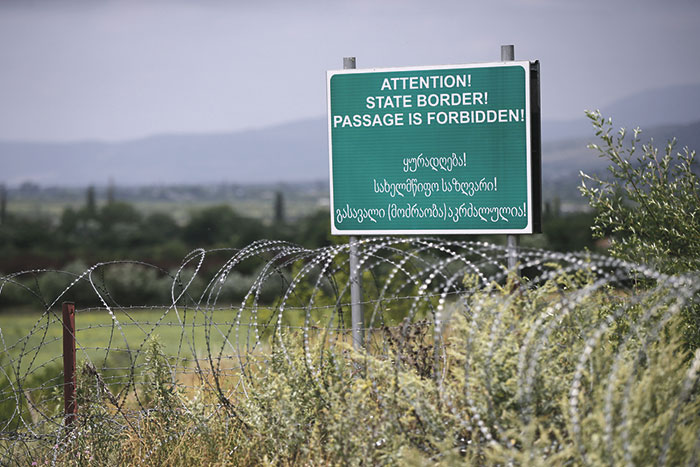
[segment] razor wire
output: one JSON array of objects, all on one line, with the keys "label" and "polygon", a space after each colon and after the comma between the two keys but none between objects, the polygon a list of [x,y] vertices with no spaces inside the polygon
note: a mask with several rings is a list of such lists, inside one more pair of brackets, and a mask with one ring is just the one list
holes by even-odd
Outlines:
[{"label": "razor wire", "polygon": [[[287,364],[321,381],[324,355],[348,355],[351,340],[349,243],[311,250],[282,241],[260,240],[242,249],[194,250],[172,271],[145,262],[121,260],[96,263],[82,271],[30,270],[0,276],[0,433],[0,458],[5,465],[39,450],[66,450],[81,428],[65,429],[62,409],[61,302],[75,301],[75,340],[81,389],[96,394],[110,409],[108,423],[136,433],[153,408],[147,389],[153,383],[154,358],[173,389],[204,392],[212,397],[204,419],[240,419],[238,404],[255,390],[251,381],[266,370],[274,353],[282,355]],[[590,253],[559,253],[521,247],[516,271],[507,269],[507,248],[487,243],[435,238],[365,238],[357,241],[363,289],[364,339],[363,355],[391,361],[396,370],[394,383],[400,390],[399,371],[408,367],[437,382],[440,400],[463,428],[459,449],[468,449],[471,442],[502,443],[510,450],[506,430],[493,414],[495,363],[501,345],[516,331],[504,314],[523,295],[567,275],[578,274],[588,278],[584,286],[570,289],[563,282],[541,306],[534,307],[517,355],[517,394],[520,417],[527,422],[533,416],[538,380],[561,325],[578,316],[581,305],[594,296],[609,313],[581,328],[580,342],[585,343],[568,388],[568,413],[581,460],[588,462],[581,423],[586,401],[585,385],[594,375],[592,356],[601,350],[619,318],[640,307],[645,308],[629,328],[623,331],[609,367],[597,376],[605,382],[604,445],[611,451],[613,439],[621,439],[629,462],[629,412],[630,388],[635,376],[619,372],[626,352],[638,351],[634,371],[642,371],[645,352],[659,338],[665,323],[695,303],[700,287],[697,274],[667,276],[649,267]],[[461,347],[464,390],[458,396],[449,390],[448,344]],[[698,380],[699,352],[687,364],[687,377],[678,395],[678,407],[686,403]],[[25,332],[12,334],[12,319],[29,323]],[[677,417],[669,425],[662,452],[667,453]],[[372,380],[372,364],[360,369]],[[476,341],[486,334],[486,345],[476,348]],[[457,323],[466,328],[462,334],[457,333]],[[487,390],[476,390],[475,379]],[[700,440],[693,454],[697,459]]]}]

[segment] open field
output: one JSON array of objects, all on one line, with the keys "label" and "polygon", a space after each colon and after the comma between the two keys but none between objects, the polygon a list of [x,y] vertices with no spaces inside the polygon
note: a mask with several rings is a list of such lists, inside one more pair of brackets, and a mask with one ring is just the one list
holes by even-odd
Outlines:
[{"label": "open field", "polygon": [[[138,355],[152,335],[161,343],[163,353],[178,360],[182,364],[192,364],[192,357],[206,358],[210,350],[214,357],[220,353],[228,357],[252,347],[256,340],[254,326],[258,325],[260,338],[267,340],[270,332],[264,329],[271,315],[270,310],[258,309],[257,324],[253,320],[250,313],[245,310],[240,317],[241,327],[236,327],[237,309],[222,309],[206,312],[189,309],[167,310],[161,308],[131,309],[115,309],[113,318],[106,309],[78,310],[76,314],[76,344],[78,365],[82,361],[90,361],[97,366],[108,360],[128,365],[130,361],[129,355]],[[61,309],[46,314],[30,311],[7,312],[0,314],[0,329],[6,354],[13,362],[3,362],[6,371],[23,373],[48,365],[61,362],[62,348],[62,338]],[[222,345],[227,339],[228,345]],[[235,348],[237,341],[240,347]]]}]

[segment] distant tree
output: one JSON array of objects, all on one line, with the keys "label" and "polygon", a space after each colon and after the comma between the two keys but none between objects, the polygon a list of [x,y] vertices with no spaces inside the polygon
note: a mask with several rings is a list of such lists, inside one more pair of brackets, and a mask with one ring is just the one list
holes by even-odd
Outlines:
[{"label": "distant tree", "polygon": [[111,177],[108,184],[106,197],[107,199],[107,203],[110,204],[114,203],[116,200],[116,192],[115,194],[116,189],[115,186],[114,181]]},{"label": "distant tree", "polygon": [[267,236],[266,230],[260,221],[241,216],[228,205],[220,205],[202,209],[194,213],[183,230],[183,237],[188,244],[193,247],[204,247],[217,245],[227,247],[242,247]]},{"label": "distant tree", "polygon": [[555,196],[553,200],[549,200],[545,201],[544,205],[543,216],[543,220],[545,220],[559,217],[561,213],[561,201],[559,197]]},{"label": "distant tree", "polygon": [[86,193],[86,201],[85,208],[86,212],[90,215],[94,215],[96,212],[96,200],[95,187],[91,185],[87,188]]},{"label": "distant tree", "polygon": [[61,218],[58,227],[58,232],[64,237],[66,237],[76,230],[76,227],[80,219],[80,215],[74,209],[69,206],[64,209],[61,215]]},{"label": "distant tree", "polygon": [[284,194],[280,191],[276,191],[275,195],[274,206],[274,220],[275,224],[280,224],[284,223],[285,218],[284,209]]},{"label": "distant tree", "polygon": [[12,221],[8,223],[6,228],[3,228],[5,235],[5,241],[19,249],[32,254],[41,255],[52,250],[54,243],[54,239],[52,234],[51,221],[48,217],[20,216],[13,216]]},{"label": "distant tree", "polygon": [[129,224],[139,224],[142,219],[142,215],[133,205],[122,202],[115,202],[103,206],[100,210],[99,214],[100,222],[103,228],[108,228],[118,223]]},{"label": "distant tree", "polygon": [[19,187],[19,192],[26,195],[35,195],[41,191],[41,187],[37,184],[33,182],[29,181],[24,181]]},{"label": "distant tree", "polygon": [[142,240],[144,244],[157,244],[177,238],[180,232],[180,228],[172,217],[168,214],[164,212],[157,212],[149,215],[143,219],[141,231]]},{"label": "distant tree", "polygon": [[123,248],[130,248],[142,244],[142,215],[135,207],[130,204],[122,202],[115,202],[104,205],[99,211],[98,218],[97,242],[99,246],[107,251],[111,250],[116,253],[120,252]]},{"label": "distant tree", "polygon": [[316,212],[306,217],[299,219],[296,223],[297,232],[295,242],[307,248],[314,248],[331,245],[330,224],[330,218],[328,210],[317,210]]},{"label": "distant tree", "polygon": [[5,224],[6,222],[7,195],[7,190],[4,184],[0,186],[0,225]]}]

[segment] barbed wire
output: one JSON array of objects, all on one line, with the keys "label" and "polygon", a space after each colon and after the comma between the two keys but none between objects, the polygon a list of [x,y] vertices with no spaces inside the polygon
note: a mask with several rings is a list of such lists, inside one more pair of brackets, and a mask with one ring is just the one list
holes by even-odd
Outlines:
[{"label": "barbed wire", "polygon": [[[76,326],[73,335],[77,351],[79,398],[106,398],[109,423],[134,432],[153,410],[152,390],[165,376],[170,389],[197,390],[212,395],[204,420],[239,417],[236,402],[254,390],[251,379],[265,370],[275,355],[281,355],[290,365],[320,381],[323,369],[317,358],[320,349],[335,355],[352,351],[349,244],[310,250],[286,242],[263,240],[242,249],[193,250],[172,272],[146,262],[125,260],[101,262],[80,271],[41,269],[16,272],[0,278],[0,460],[4,465],[22,454],[52,447],[55,453],[67,448],[81,428],[66,431],[63,409],[62,332],[61,302],[74,301]],[[520,248],[517,270],[508,270],[506,248],[486,243],[428,238],[364,238],[357,242],[362,285],[364,353],[393,361],[398,388],[399,368],[412,367],[422,376],[436,380],[442,401],[467,432],[491,440],[508,438],[499,422],[487,423],[490,397],[472,392],[472,378],[476,367],[487,389],[494,377],[492,363],[499,348],[513,330],[505,311],[528,292],[565,276],[578,274],[587,277],[580,288],[569,288],[563,278],[558,288],[548,289],[548,301],[533,308],[535,315],[519,350],[517,371],[520,414],[526,420],[533,415],[532,399],[543,356],[558,329],[592,296],[611,311],[580,332],[586,346],[579,359],[569,394],[569,409],[574,436],[580,436],[581,389],[593,351],[613,326],[616,319],[654,296],[654,303],[624,335],[606,379],[606,443],[616,434],[630,437],[615,427],[629,416],[625,409],[629,394],[629,383],[619,412],[612,400],[622,354],[646,328],[644,346],[657,339],[662,325],[693,303],[700,288],[697,274],[666,276],[649,267],[590,253],[560,253]],[[457,399],[447,390],[447,341],[454,338],[457,326],[466,326],[461,343],[467,355],[463,364],[464,394]],[[688,362],[689,374],[679,401],[692,389],[700,355]],[[478,336],[486,335],[481,349],[474,347]],[[630,298],[624,304],[614,299],[622,293]],[[362,370],[372,379],[370,364]],[[222,263],[221,253],[230,254]]]}]

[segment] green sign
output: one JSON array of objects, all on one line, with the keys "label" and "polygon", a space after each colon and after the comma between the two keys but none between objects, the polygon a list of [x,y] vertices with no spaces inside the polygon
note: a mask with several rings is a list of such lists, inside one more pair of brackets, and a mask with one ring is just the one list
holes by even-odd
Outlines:
[{"label": "green sign", "polygon": [[531,161],[530,62],[505,62],[503,63],[384,69],[328,71],[327,77],[332,229],[333,234],[406,234],[533,233],[532,165]]}]

